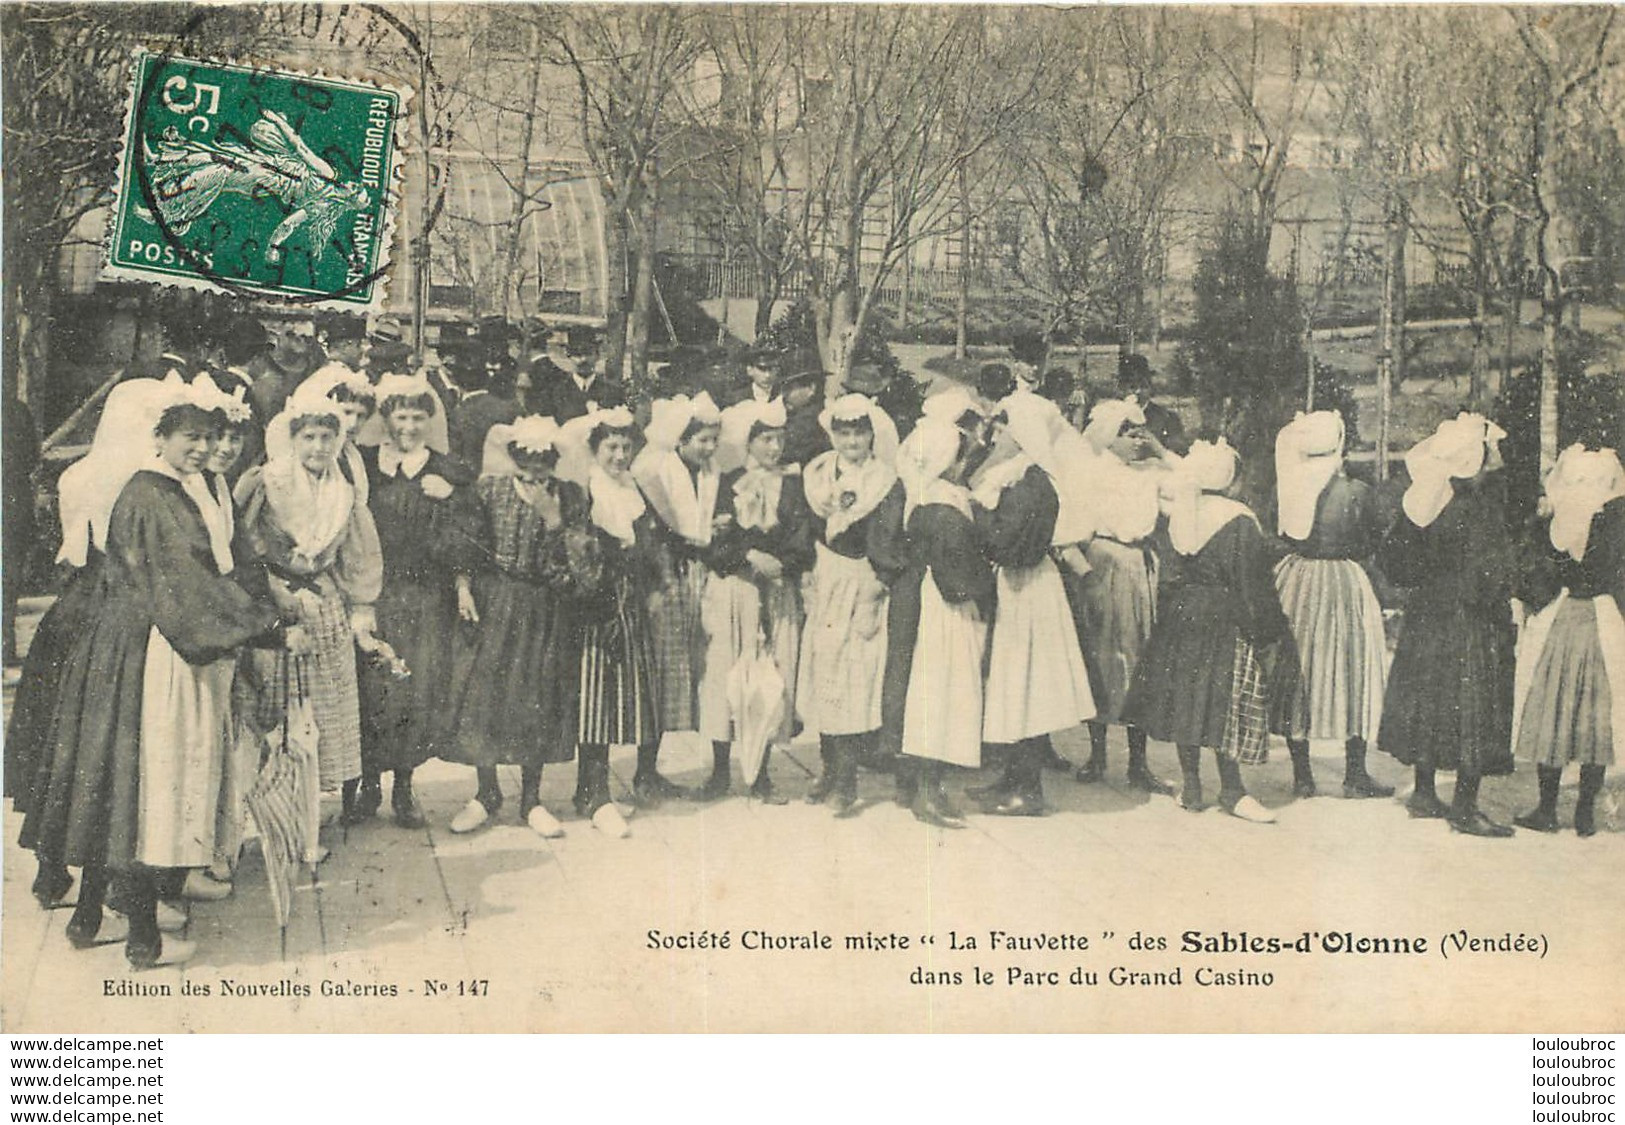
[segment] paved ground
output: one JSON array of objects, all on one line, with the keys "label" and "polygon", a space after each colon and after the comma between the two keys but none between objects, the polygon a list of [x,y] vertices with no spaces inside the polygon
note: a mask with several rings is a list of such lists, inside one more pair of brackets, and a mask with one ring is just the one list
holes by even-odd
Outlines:
[{"label": "paved ground", "polygon": [[[1453,836],[1441,822],[1411,822],[1397,801],[1290,800],[1284,759],[1253,772],[1254,791],[1281,814],[1276,826],[1251,826],[1214,811],[1195,815],[1122,786],[1123,747],[1114,738],[1111,785],[1085,788],[1054,772],[1046,779],[1056,814],[1040,821],[973,817],[968,831],[926,829],[889,801],[889,778],[865,775],[863,815],[845,822],[800,801],[768,808],[739,796],[708,806],[681,804],[634,817],[632,838],[612,841],[574,818],[563,840],[543,841],[518,823],[512,803],[495,827],[459,838],[445,826],[472,790],[467,770],[433,763],[419,774],[429,827],[407,832],[384,820],[331,837],[334,855],[299,893],[283,959],[257,852],[248,850],[231,900],[195,906],[190,931],[201,952],[187,968],[129,973],[118,946],[75,953],[61,935],[67,911],[42,912],[28,895],[32,858],[9,844],[4,853],[1,1015],[6,1030],[1043,1030],[1567,1029],[1618,1027],[1625,1013],[1619,879],[1625,848],[1616,790],[1608,800],[1607,830],[1592,840],[1531,834],[1496,842]],[[1325,952],[1258,955],[1180,953],[1185,930],[1296,936],[1301,932],[1421,937],[1430,944],[1422,955]],[[1548,954],[1438,952],[1441,935],[1463,928],[1476,935],[1546,935]],[[1016,950],[989,947],[991,931],[1086,936],[1089,949]],[[835,949],[770,951],[740,948],[746,931],[832,936]],[[729,949],[652,951],[649,933],[730,932]],[[804,746],[775,761],[778,785],[799,797],[809,783],[817,752]],[[1487,807],[1501,817],[1528,801],[1532,780],[1523,775],[1486,786]],[[1268,986],[1210,987],[1195,982],[1198,968],[1274,974]],[[562,817],[575,776],[568,765],[546,775],[543,797]],[[1180,973],[1179,984],[1112,984],[1111,969]],[[907,949],[847,950],[847,936],[907,936]],[[704,763],[690,754],[667,764],[679,780],[699,781]],[[395,986],[393,998],[320,994],[355,985]],[[1169,951],[1131,949],[1135,931],[1167,940]],[[1336,748],[1318,767],[1326,789],[1337,789]],[[962,983],[910,983],[915,973],[960,973]],[[626,792],[632,761],[614,755],[617,792]],[[1010,969],[1060,973],[1057,985],[1009,975]],[[1175,773],[1170,747],[1153,745],[1153,766]],[[1374,773],[1403,782],[1395,763],[1374,754]],[[1074,732],[1058,744],[1076,758],[1084,740]],[[1067,984],[1073,969],[1097,973],[1096,983]],[[167,985],[169,996],[115,995]],[[269,994],[222,997],[230,986]]]}]

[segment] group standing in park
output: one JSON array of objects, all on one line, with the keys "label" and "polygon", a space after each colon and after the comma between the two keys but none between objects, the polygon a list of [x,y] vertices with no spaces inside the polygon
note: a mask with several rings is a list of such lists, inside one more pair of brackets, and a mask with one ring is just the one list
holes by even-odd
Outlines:
[{"label": "group standing in park", "polygon": [[[77,948],[121,940],[136,967],[186,961],[186,902],[226,897],[249,825],[243,798],[276,734],[311,724],[318,756],[305,817],[308,863],[322,862],[320,788],[346,827],[383,814],[407,831],[426,828],[413,771],[434,757],[472,767],[467,800],[446,826],[470,834],[503,815],[502,767],[518,767],[518,819],[544,838],[564,835],[563,809],[544,803],[543,770],[575,763],[574,813],[608,836],[626,836],[628,812],[611,786],[610,748],[636,747],[631,804],[725,799],[739,770],[750,799],[784,805],[775,759],[798,736],[817,741],[820,772],[805,796],[845,820],[862,814],[861,770],[891,774],[899,803],[933,828],[963,828],[966,800],[987,816],[1045,816],[1044,771],[1066,766],[1051,737],[1086,724],[1090,756],[1072,775],[1085,786],[1109,777],[1108,727],[1126,728],[1128,785],[1196,812],[1209,806],[1203,758],[1211,753],[1218,807],[1247,822],[1275,819],[1245,783],[1282,735],[1298,799],[1317,795],[1310,740],[1342,744],[1344,798],[1392,797],[1366,770],[1373,748],[1415,769],[1407,810],[1476,837],[1512,835],[1478,806],[1481,781],[1533,763],[1541,797],[1518,826],[1555,832],[1564,767],[1579,765],[1575,831],[1596,832],[1596,800],[1625,729],[1625,472],[1613,450],[1567,449],[1546,478],[1539,524],[1508,511],[1498,480],[1500,429],[1473,413],[1445,421],[1405,457],[1409,483],[1394,513],[1344,467],[1347,427],[1332,411],[1297,416],[1275,440],[1275,527],[1233,496],[1240,458],[1225,440],[1186,442],[1133,397],[1100,399],[1079,421],[999,364],[927,396],[917,418],[887,411],[873,372],[862,371],[823,402],[824,372],[749,354],[724,405],[676,364],[642,402],[603,367],[596,333],[573,325],[522,358],[477,338],[442,341],[439,368],[413,357],[395,326],[338,319],[301,343],[233,320],[213,356],[165,354],[111,388],[87,455],[63,473],[58,490],[65,583],[30,644],[6,740],[5,783],[39,868],[32,892],[49,908],[79,889],[67,936]],[[701,785],[679,785],[660,771],[662,739],[685,731],[711,748],[713,769]],[[1391,669],[1373,573],[1409,592]],[[1148,765],[1148,739],[1174,744],[1182,777],[1171,785]],[[957,776],[994,766],[992,784],[955,796]],[[1437,792],[1440,770],[1456,775],[1448,803]]]}]

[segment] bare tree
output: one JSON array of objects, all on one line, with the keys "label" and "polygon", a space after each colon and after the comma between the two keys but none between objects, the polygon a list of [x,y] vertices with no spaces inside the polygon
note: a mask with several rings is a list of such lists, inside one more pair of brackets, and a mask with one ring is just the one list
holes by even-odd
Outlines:
[{"label": "bare tree", "polygon": [[[795,65],[801,92],[799,148],[792,163],[805,187],[794,201],[791,233],[807,263],[822,360],[834,381],[848,374],[855,344],[871,315],[880,286],[905,255],[920,241],[967,229],[973,218],[963,204],[968,197],[982,214],[996,202],[998,170],[984,156],[997,136],[1032,105],[1039,78],[1031,38],[1015,15],[991,9],[935,9],[849,5],[809,10]],[[968,187],[962,194],[947,189],[963,177]]]},{"label": "bare tree", "polygon": [[1540,424],[1541,471],[1555,464],[1558,448],[1558,392],[1560,333],[1566,297],[1560,270],[1565,251],[1566,219],[1563,148],[1575,137],[1584,112],[1600,110],[1598,76],[1618,65],[1617,43],[1612,40],[1618,10],[1609,5],[1601,8],[1518,8],[1510,10],[1533,77],[1529,118],[1533,129],[1529,171],[1535,216],[1535,260],[1542,282],[1542,326]]},{"label": "bare tree", "polygon": [[671,5],[606,6],[558,5],[542,9],[537,23],[548,58],[569,68],[577,83],[576,113],[580,134],[610,210],[608,225],[611,294],[625,293],[628,297],[610,316],[610,357],[634,380],[644,377],[654,304],[654,280],[662,159],[677,143],[687,125],[680,109],[680,87],[693,80],[693,68],[703,46],[693,31],[694,11]]}]

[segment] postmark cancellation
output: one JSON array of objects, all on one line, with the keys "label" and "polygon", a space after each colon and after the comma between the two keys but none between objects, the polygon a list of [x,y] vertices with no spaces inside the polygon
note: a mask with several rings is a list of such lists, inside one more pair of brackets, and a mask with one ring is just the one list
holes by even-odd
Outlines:
[{"label": "postmark cancellation", "polygon": [[400,154],[396,129],[411,96],[408,90],[365,80],[341,79],[266,66],[204,60],[138,49],[133,57],[124,135],[103,272],[107,278],[221,291],[308,307],[363,313],[380,310],[386,297],[400,178]]}]

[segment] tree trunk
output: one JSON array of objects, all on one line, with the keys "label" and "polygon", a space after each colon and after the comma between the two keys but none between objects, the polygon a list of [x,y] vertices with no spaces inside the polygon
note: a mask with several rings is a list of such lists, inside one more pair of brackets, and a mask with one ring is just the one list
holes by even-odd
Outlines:
[{"label": "tree trunk", "polygon": [[616,203],[611,206],[605,226],[606,258],[605,292],[606,298],[606,322],[604,348],[604,370],[609,374],[625,378],[625,369],[628,298],[628,216],[624,205]]},{"label": "tree trunk", "polygon": [[969,284],[972,231],[968,185],[966,171],[962,163],[957,172],[957,184],[962,223],[960,256],[956,290],[955,346],[954,358],[964,360],[968,353]]},{"label": "tree trunk", "polygon": [[1385,220],[1384,275],[1379,321],[1381,337],[1379,350],[1378,393],[1377,475],[1380,481],[1386,481],[1389,475],[1392,404],[1395,385],[1403,378],[1405,342],[1404,320],[1405,310],[1405,251],[1406,231],[1402,201],[1391,199]]},{"label": "tree trunk", "polygon": [[653,190],[646,190],[642,195],[632,227],[634,236],[635,261],[630,313],[627,325],[625,372],[631,386],[642,386],[647,375],[649,342],[654,311],[655,238],[657,217]]},{"label": "tree trunk", "polygon": [[779,275],[770,263],[759,257],[757,261],[756,305],[753,323],[754,339],[758,339],[768,332],[771,325],[774,306],[777,302],[779,293]]},{"label": "tree trunk", "polygon": [[1490,365],[1489,274],[1487,262],[1490,217],[1487,211],[1478,218],[1473,238],[1472,264],[1474,284],[1474,332],[1470,371],[1469,404],[1474,410],[1482,410],[1488,403],[1488,378]]}]

